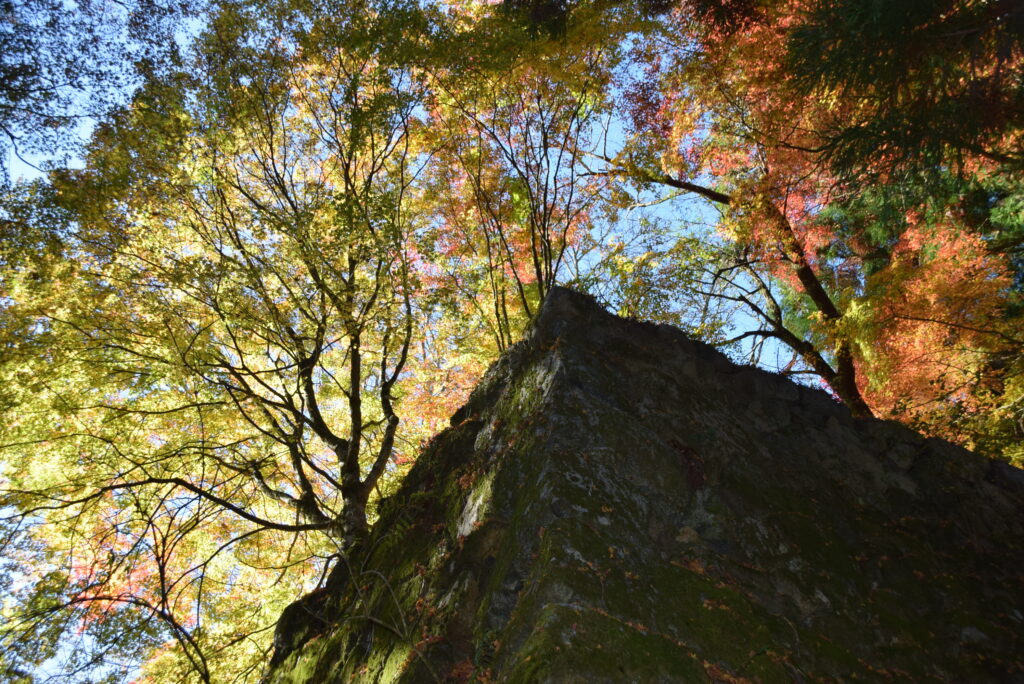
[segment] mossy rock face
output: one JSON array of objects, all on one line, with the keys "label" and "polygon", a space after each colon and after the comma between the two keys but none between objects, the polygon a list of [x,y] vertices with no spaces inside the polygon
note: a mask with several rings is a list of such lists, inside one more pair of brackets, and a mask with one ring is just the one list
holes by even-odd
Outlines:
[{"label": "mossy rock face", "polygon": [[880,680],[921,681],[1024,681],[1024,472],[886,422],[853,419],[826,395],[764,372],[735,366],[715,351],[670,328],[615,318],[581,295],[557,288],[548,298],[528,338],[497,362],[446,431],[434,438],[394,498],[382,503],[380,519],[370,539],[335,572],[326,589],[292,608],[282,621],[270,682],[696,682]]}]

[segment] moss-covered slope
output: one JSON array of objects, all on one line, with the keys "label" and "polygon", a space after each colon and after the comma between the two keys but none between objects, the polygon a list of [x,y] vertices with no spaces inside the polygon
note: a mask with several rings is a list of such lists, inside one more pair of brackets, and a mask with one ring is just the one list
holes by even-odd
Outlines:
[{"label": "moss-covered slope", "polygon": [[380,521],[367,545],[336,569],[325,589],[292,606],[282,618],[271,682],[605,682],[898,680],[903,681],[1024,681],[1024,472],[882,421],[855,421],[825,394],[731,362],[674,329],[615,318],[581,295],[559,289],[552,292],[528,338],[497,362],[447,430],[432,441],[397,495],[383,504]]}]

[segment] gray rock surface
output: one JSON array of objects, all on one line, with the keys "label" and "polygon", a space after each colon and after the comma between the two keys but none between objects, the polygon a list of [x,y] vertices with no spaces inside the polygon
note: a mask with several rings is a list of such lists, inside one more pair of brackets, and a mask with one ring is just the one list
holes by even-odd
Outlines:
[{"label": "gray rock surface", "polygon": [[271,682],[696,682],[869,680],[1024,682],[1024,472],[884,421],[853,419],[826,394],[732,362],[675,329],[616,318],[584,296],[558,288],[548,298],[528,336],[493,366],[447,430],[433,440],[395,496],[383,503],[372,538],[333,571],[327,587],[289,608],[279,626]]}]

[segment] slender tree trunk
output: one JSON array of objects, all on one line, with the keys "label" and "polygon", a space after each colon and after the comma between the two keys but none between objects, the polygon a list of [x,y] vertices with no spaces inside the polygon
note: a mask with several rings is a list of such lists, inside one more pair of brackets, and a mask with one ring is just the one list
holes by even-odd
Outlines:
[{"label": "slender tree trunk", "polygon": [[[849,339],[838,339],[834,351],[834,366],[827,363],[818,350],[811,348],[812,354],[807,354],[806,343],[800,339],[798,347],[787,341],[832,388],[837,395],[856,417],[870,417],[874,415],[857,385],[855,363]],[[774,203],[766,200],[763,205],[786,254],[804,291],[827,322],[836,324],[842,316],[805,257],[803,248],[788,219]],[[679,180],[663,174],[651,174],[632,167],[622,170],[625,174],[695,193],[719,204],[730,205],[734,201],[731,196],[690,182]]]},{"label": "slender tree trunk", "polygon": [[[787,257],[793,265],[796,275],[804,290],[827,323],[838,323],[841,314],[808,262],[802,246],[789,221],[783,213],[774,203],[766,202],[766,206],[777,235],[782,242]],[[857,385],[855,364],[851,346],[848,340],[839,338],[834,349],[834,373],[832,378],[825,378],[835,392],[856,417],[871,417],[873,414]]]}]

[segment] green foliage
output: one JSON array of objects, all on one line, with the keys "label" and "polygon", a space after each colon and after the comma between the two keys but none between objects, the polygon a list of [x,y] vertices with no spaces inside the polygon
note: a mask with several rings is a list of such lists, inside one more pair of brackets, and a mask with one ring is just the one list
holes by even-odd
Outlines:
[{"label": "green foliage", "polygon": [[113,5],[85,0],[66,2],[55,0],[5,0],[0,5],[0,152],[5,157],[0,168],[0,181],[9,182],[9,152],[21,158],[66,154],[77,145],[76,127],[85,120],[100,118],[124,105],[134,85],[177,58],[175,35],[183,19],[199,9],[199,0],[131,0]]},{"label": "green foliage", "polygon": [[637,237],[632,242],[616,241],[600,246],[602,259],[583,284],[619,315],[637,319],[658,321],[682,328],[694,337],[713,343],[724,341],[730,313],[722,300],[716,297],[713,271],[724,259],[722,245],[711,235],[694,232],[679,234],[657,219],[640,218]]},{"label": "green foliage", "polygon": [[1020,154],[1020,137],[1024,128],[1024,87],[1015,71],[1024,52],[1024,14],[1009,4],[978,1],[962,2],[919,0],[904,2],[825,0],[813,4],[791,31],[787,54],[794,81],[806,93],[827,97],[834,94],[846,109],[827,138],[826,157],[841,171],[854,172],[866,163],[880,169],[933,167],[962,161],[964,155],[979,155],[1019,170],[1024,162]]}]

